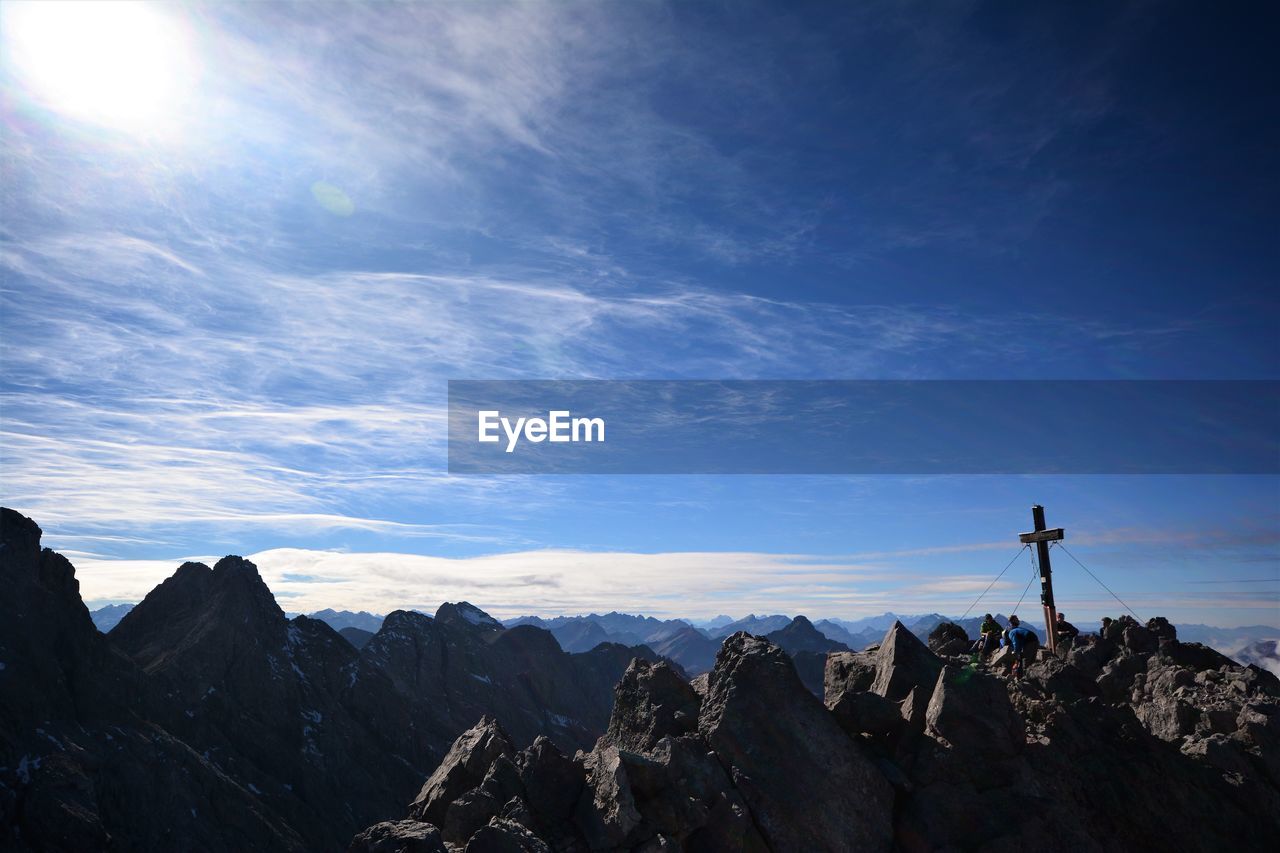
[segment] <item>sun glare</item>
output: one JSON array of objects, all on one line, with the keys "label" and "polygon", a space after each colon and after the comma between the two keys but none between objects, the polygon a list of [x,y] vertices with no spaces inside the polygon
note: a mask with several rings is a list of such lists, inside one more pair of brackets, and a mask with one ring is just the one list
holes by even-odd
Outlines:
[{"label": "sun glare", "polygon": [[145,2],[94,2],[4,2],[2,10],[3,59],[13,83],[22,95],[63,116],[123,131],[145,134],[161,134],[173,129],[192,87],[195,63],[185,28],[167,14],[168,8]]}]

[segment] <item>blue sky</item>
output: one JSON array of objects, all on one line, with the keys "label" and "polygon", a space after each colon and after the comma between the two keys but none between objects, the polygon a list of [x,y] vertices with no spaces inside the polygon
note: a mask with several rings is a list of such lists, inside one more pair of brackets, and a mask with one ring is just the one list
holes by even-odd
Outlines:
[{"label": "blue sky", "polygon": [[[445,380],[452,378],[1277,378],[1279,97],[1271,50],[1276,24],[1262,8],[1159,4],[761,3],[328,4],[113,7],[105,24],[82,8],[33,24],[23,3],[5,4],[0,309],[2,313],[3,501],[37,518],[52,545],[72,553],[90,600],[137,598],[185,556],[256,553],[277,593],[303,608],[424,606],[463,596],[500,614],[621,609],[692,615],[766,610],[849,617],[882,610],[960,612],[1012,556],[1033,502],[1043,502],[1075,552],[1141,614],[1225,625],[1280,622],[1280,486],[1274,477],[600,477],[454,478],[444,472]],[[1061,559],[1059,603],[1084,622],[1119,607]],[[992,591],[1006,611],[1024,587],[1020,576]]]}]

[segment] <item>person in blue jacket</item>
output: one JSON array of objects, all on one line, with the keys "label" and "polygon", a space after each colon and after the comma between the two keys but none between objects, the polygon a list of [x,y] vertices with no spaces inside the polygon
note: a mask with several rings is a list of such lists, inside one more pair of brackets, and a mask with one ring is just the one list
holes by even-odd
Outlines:
[{"label": "person in blue jacket", "polygon": [[1009,618],[1009,627],[1005,633],[1006,644],[1011,647],[1013,656],[1012,676],[1016,679],[1020,678],[1024,670],[1024,663],[1033,654],[1039,642],[1037,635],[1029,629],[1021,625],[1019,618],[1012,614]]}]

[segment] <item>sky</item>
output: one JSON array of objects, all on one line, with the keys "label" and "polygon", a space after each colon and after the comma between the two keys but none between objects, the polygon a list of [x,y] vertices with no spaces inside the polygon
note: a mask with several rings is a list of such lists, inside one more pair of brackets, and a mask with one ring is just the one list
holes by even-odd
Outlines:
[{"label": "sky", "polygon": [[[1076,557],[1139,615],[1219,625],[1280,624],[1280,483],[1275,476],[451,476],[446,469],[446,381],[457,379],[1279,379],[1280,93],[1274,64],[1275,12],[1264,4],[904,2],[780,3],[30,4],[0,6],[0,169],[5,204],[0,219],[0,500],[39,522],[47,544],[72,558],[87,602],[136,601],[187,557],[252,554],[286,610],[428,608],[463,597],[501,616],[619,610],[674,617],[777,612],[849,618],[885,611],[961,613],[1014,558],[978,609],[1012,611],[1034,570],[1016,540],[1040,502]],[[1053,552],[1058,605],[1083,624],[1123,609],[1077,562]],[[1032,408],[1008,416],[1038,429]]]}]

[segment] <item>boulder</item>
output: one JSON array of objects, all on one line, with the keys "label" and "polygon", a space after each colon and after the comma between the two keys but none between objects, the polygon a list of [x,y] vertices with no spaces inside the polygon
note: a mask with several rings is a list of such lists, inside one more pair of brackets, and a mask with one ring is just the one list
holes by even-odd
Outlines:
[{"label": "boulder", "polygon": [[1059,701],[1068,702],[1099,695],[1101,691],[1095,679],[1090,677],[1085,671],[1068,661],[1064,661],[1057,657],[1049,656],[1028,666],[1025,679],[1037,685],[1046,693]]},{"label": "boulder", "polygon": [[515,821],[498,817],[487,825],[478,829],[465,846],[465,853],[551,853],[551,848],[527,828]]},{"label": "boulder", "polygon": [[437,829],[429,824],[413,820],[402,820],[377,823],[358,833],[352,840],[348,848],[348,853],[446,853],[446,848]]},{"label": "boulder", "polygon": [[584,759],[587,781],[577,812],[577,820],[591,849],[608,849],[629,846],[641,836],[644,819],[636,805],[626,762],[617,747],[603,742]]},{"label": "boulder", "polygon": [[1214,734],[1207,737],[1190,739],[1183,743],[1180,750],[1183,754],[1208,764],[1222,771],[1237,774],[1242,776],[1250,772],[1249,761],[1240,743],[1220,734]]},{"label": "boulder", "polygon": [[928,735],[955,750],[974,755],[1011,756],[1021,752],[1025,741],[1023,720],[1013,708],[1004,682],[969,668],[946,666],[941,672],[925,713],[925,730]]},{"label": "boulder", "polygon": [[1146,623],[1146,628],[1157,640],[1160,645],[1170,641],[1176,641],[1177,637],[1176,628],[1169,622],[1167,618],[1158,616],[1151,619]]},{"label": "boulder", "polygon": [[868,651],[862,652],[834,653],[827,655],[824,672],[824,699],[829,708],[838,702],[841,696],[846,693],[856,693],[870,690],[875,680],[876,672],[876,653]]},{"label": "boulder", "polygon": [[874,680],[871,686],[872,691],[893,701],[902,701],[914,687],[923,687],[928,691],[932,690],[943,664],[926,646],[899,621],[895,621],[886,634],[875,655],[876,667]]},{"label": "boulder", "polygon": [[1159,647],[1158,637],[1151,631],[1144,627],[1136,625],[1126,626],[1123,633],[1123,644],[1135,653],[1147,655],[1155,653]]},{"label": "boulder", "polygon": [[[964,628],[952,622],[945,621],[938,624],[929,634],[927,642],[928,648],[936,654],[945,655],[963,653],[970,647],[971,642]],[[951,651],[959,648],[959,652]]]},{"label": "boulder", "polygon": [[840,694],[836,702],[830,708],[837,721],[846,732],[855,735],[865,734],[874,737],[883,737],[892,735],[901,727],[903,716],[899,705],[875,693],[869,692],[848,692]]}]

